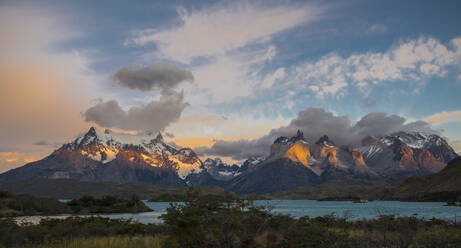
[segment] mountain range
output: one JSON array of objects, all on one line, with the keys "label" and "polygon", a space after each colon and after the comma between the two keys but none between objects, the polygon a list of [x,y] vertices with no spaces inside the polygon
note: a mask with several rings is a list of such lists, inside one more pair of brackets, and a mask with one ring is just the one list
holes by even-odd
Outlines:
[{"label": "mountain range", "polygon": [[36,179],[74,179],[82,181],[101,182],[109,181],[123,183],[141,182],[157,185],[183,186],[190,185],[202,185],[219,186],[240,194],[277,192],[303,186],[312,186],[339,179],[377,180],[393,176],[403,176],[426,175],[441,171],[447,163],[458,156],[446,141],[438,135],[421,132],[398,132],[382,137],[365,137],[360,147],[339,147],[326,134],[313,144],[306,141],[301,131],[292,137],[278,137],[270,147],[270,155],[266,157],[250,157],[240,165],[228,165],[218,158],[202,160],[191,148],[180,148],[164,141],[163,136],[121,134],[108,130],[101,132],[92,127],[88,132],[69,143],[65,144],[43,159],[0,174],[0,180],[13,181]]}]

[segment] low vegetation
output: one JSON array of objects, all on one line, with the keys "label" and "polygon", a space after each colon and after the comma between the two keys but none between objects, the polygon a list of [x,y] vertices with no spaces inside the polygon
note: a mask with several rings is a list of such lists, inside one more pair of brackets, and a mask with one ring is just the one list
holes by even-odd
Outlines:
[{"label": "low vegetation", "polygon": [[69,240],[65,240],[51,243],[47,243],[40,245],[32,246],[30,247],[37,248],[60,248],[64,247],[81,248],[124,248],[128,247],[133,248],[161,248],[164,241],[164,238],[160,235],[156,236],[123,236],[101,237],[79,238],[74,238]]},{"label": "low vegetation", "polygon": [[[120,237],[120,240],[128,240],[125,238],[140,237],[153,237],[158,235],[163,231],[163,227],[152,224],[145,224],[135,223],[130,220],[114,219],[99,217],[69,217],[65,219],[42,219],[39,224],[27,224],[19,225],[12,219],[0,219],[0,247],[21,247],[30,246],[47,247],[51,246],[62,247],[61,244],[66,244],[64,247],[92,247],[84,245],[91,240],[105,242],[111,242],[110,239],[102,239],[103,237],[112,238]],[[108,246],[96,246],[93,247],[110,247]],[[122,246],[126,248],[131,246]],[[76,244],[71,246],[69,244]]]},{"label": "low vegetation", "polygon": [[0,191],[0,217],[8,217],[28,215],[40,215],[59,214],[68,212],[69,210],[66,204],[60,202],[55,199],[47,198],[43,198],[35,197],[27,195],[14,195],[9,193],[5,191]]},{"label": "low vegetation", "polygon": [[191,190],[187,195],[187,200],[182,204],[171,203],[165,214],[161,216],[163,224],[143,224],[127,220],[92,217],[86,218],[72,217],[65,219],[44,219],[38,224],[17,225],[12,219],[0,219],[0,246],[9,247],[320,247],[357,247],[361,248],[386,247],[461,247],[461,224],[437,219],[426,220],[415,217],[401,217],[384,215],[372,220],[352,220],[331,215],[313,218],[307,216],[297,219],[284,215],[276,214],[262,207],[253,205],[251,201],[233,199],[229,194],[223,201],[202,200],[198,192]]},{"label": "low vegetation", "polygon": [[101,213],[131,213],[148,212],[153,210],[148,207],[140,200],[138,196],[134,195],[129,199],[125,199],[114,196],[106,196],[99,198],[95,198],[91,196],[85,196],[79,199],[74,199],[67,203],[67,204],[71,209],[73,213],[78,214]]},{"label": "low vegetation", "polygon": [[59,201],[51,198],[44,198],[25,195],[14,195],[4,191],[0,191],[0,217],[30,216],[37,215],[77,214],[108,213],[135,213],[153,211],[141,201],[138,196],[134,195],[130,199],[125,199],[114,196],[106,196],[99,198],[95,198],[91,196],[85,196],[79,199],[75,199],[65,203]]},{"label": "low vegetation", "polygon": [[[231,199],[243,199],[243,197],[233,194],[229,192],[225,192],[224,194],[219,195],[203,193],[199,193],[197,196],[198,200],[203,201],[225,201],[230,198]],[[182,202],[187,201],[188,196],[186,192],[185,194],[162,194],[153,198],[149,199],[149,202]]]}]

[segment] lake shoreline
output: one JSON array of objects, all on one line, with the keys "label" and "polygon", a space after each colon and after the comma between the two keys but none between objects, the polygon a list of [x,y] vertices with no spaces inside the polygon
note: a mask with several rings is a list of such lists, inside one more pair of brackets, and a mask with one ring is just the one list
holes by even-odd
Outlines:
[{"label": "lake shoreline", "polygon": [[[305,216],[314,217],[333,215],[340,217],[347,216],[351,219],[356,220],[366,219],[368,220],[377,219],[381,215],[392,215],[404,217],[415,217],[423,219],[440,218],[440,219],[453,220],[461,216],[461,207],[446,206],[446,202],[415,202],[393,201],[376,201],[358,204],[351,201],[327,201],[305,200],[257,200],[252,202],[257,206],[263,206],[271,210],[272,213],[278,214],[289,215],[297,219],[301,218]],[[146,205],[155,211],[151,212],[133,213],[94,214],[82,215],[68,215],[64,214],[58,215],[22,216],[16,219],[23,221],[37,223],[42,219],[51,218],[63,219],[69,217],[92,217],[96,216],[107,217],[113,219],[132,219],[141,223],[161,223],[159,217],[165,213],[171,202],[150,202],[143,200]],[[181,204],[185,202],[175,202]]]}]

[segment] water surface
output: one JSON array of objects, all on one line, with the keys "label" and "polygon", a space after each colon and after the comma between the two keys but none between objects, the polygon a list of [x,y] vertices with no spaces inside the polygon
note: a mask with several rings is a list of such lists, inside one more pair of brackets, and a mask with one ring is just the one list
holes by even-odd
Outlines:
[{"label": "water surface", "polygon": [[[270,207],[272,212],[289,215],[298,218],[304,216],[316,217],[331,214],[341,217],[346,217],[353,220],[360,219],[367,219],[376,218],[380,215],[387,214],[392,214],[400,216],[416,216],[420,218],[430,219],[434,217],[449,220],[461,221],[461,207],[445,206],[445,202],[409,202],[387,201],[374,201],[366,203],[354,203],[346,201],[326,201],[304,200],[260,200],[255,202],[256,205]],[[164,213],[169,205],[169,202],[150,202],[144,201],[145,204],[155,211],[151,212],[134,214],[130,213],[122,214],[102,214],[97,216],[113,218],[129,218],[142,223],[158,223],[162,221],[158,217]],[[29,216],[17,218],[18,222],[25,221],[36,223],[45,216]],[[65,218],[70,215],[61,215],[59,216],[48,216],[55,218]]]}]

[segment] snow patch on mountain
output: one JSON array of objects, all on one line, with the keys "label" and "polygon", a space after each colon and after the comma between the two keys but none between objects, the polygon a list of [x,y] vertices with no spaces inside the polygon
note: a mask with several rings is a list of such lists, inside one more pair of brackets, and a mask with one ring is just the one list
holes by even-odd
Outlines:
[{"label": "snow patch on mountain", "polygon": [[203,170],[200,168],[201,162],[199,161],[195,162],[191,164],[182,162],[182,161],[177,158],[173,156],[169,158],[171,159],[170,160],[177,164],[177,168],[178,175],[181,179],[185,179],[189,174],[197,174],[201,172]]},{"label": "snow patch on mountain", "polygon": [[[177,172],[178,176],[182,179],[186,178],[190,173],[200,173],[201,162],[192,150],[188,148],[177,149],[170,145],[165,143],[160,133],[155,137],[151,135],[144,135],[142,134],[134,135],[114,132],[106,129],[103,133],[92,127],[87,133],[75,139],[71,144],[64,145],[72,150],[80,150],[81,154],[93,160],[105,163],[112,161],[117,158],[117,155],[121,149],[135,149],[142,161],[154,167],[159,167],[172,166]],[[136,157],[132,157],[128,160],[135,163]]]},{"label": "snow patch on mountain", "polygon": [[221,159],[217,158],[215,159],[207,158],[203,163],[202,168],[215,179],[217,180],[221,180],[226,181],[231,179],[241,174],[241,172],[239,172],[239,166],[235,165],[231,165],[224,163]]},{"label": "snow patch on mountain", "polygon": [[120,149],[124,147],[122,146],[129,145],[138,146],[143,148],[147,151],[153,153],[165,153],[170,156],[175,149],[175,148],[163,142],[163,138],[160,133],[155,139],[152,135],[137,134],[135,135],[114,132],[108,129],[103,132],[101,132],[96,129],[92,127],[86,134],[79,137],[72,143],[71,142],[71,147],[74,149],[94,143],[102,144],[107,147],[115,148]]},{"label": "snow patch on mountain", "polygon": [[380,139],[382,142],[388,146],[391,146],[397,139],[410,147],[419,149],[424,148],[428,148],[432,146],[440,146],[447,145],[446,141],[445,141],[438,135],[430,133],[420,132],[398,132],[393,134],[386,136]]}]

